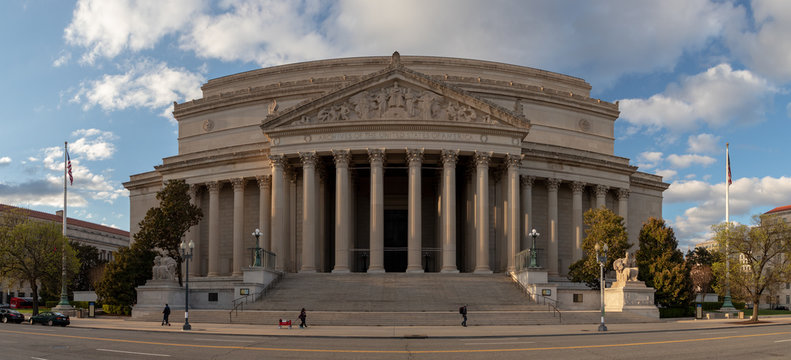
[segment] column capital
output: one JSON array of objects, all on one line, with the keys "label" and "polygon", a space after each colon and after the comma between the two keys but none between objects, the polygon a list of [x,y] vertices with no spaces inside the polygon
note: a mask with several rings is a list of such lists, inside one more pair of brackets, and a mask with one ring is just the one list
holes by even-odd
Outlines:
[{"label": "column capital", "polygon": [[455,168],[458,158],[459,150],[449,150],[443,149],[441,154],[441,158],[442,162],[445,167],[454,168]]},{"label": "column capital", "polygon": [[210,193],[218,193],[222,185],[222,183],[218,181],[210,181],[212,182],[208,182],[206,185],[208,188]]},{"label": "column capital", "polygon": [[418,149],[414,149],[406,148],[407,157],[407,161],[410,166],[417,166],[421,165],[423,160],[424,154],[424,149],[422,148]]},{"label": "column capital", "polygon": [[562,181],[560,179],[556,178],[547,178],[546,183],[548,191],[557,191]]},{"label": "column capital", "polygon": [[316,167],[317,159],[316,153],[315,151],[311,151],[309,152],[299,152],[300,159],[302,163],[303,167],[307,167],[314,168]]},{"label": "column capital", "polygon": [[521,176],[520,181],[522,186],[531,187],[532,187],[534,183],[536,178],[533,176]]},{"label": "column capital", "polygon": [[628,199],[630,194],[630,190],[625,188],[619,188],[617,191],[617,196],[618,200],[627,199]]},{"label": "column capital", "polygon": [[376,149],[369,149],[371,148],[367,149],[370,163],[372,164],[376,162],[381,163],[379,164],[384,163],[385,159],[385,150],[384,148]]},{"label": "column capital", "polygon": [[273,167],[285,168],[286,166],[287,160],[284,154],[270,154],[269,153],[268,158],[270,162]]},{"label": "column capital", "polygon": [[571,184],[573,194],[580,194],[583,192],[586,185],[586,184],[587,183],[576,181]]},{"label": "column capital", "polygon": [[256,179],[260,189],[270,189],[271,187],[271,183],[272,179],[271,175],[260,175],[256,177]]},{"label": "column capital", "polygon": [[350,153],[348,149],[340,150],[333,149],[331,152],[333,156],[335,164],[337,168],[348,168],[350,161],[351,157]]},{"label": "column capital", "polygon": [[488,167],[489,163],[490,163],[491,157],[493,154],[493,152],[484,152],[476,151],[473,158],[476,165],[476,166],[481,167],[479,166],[484,166]]},{"label": "column capital", "polygon": [[524,156],[525,155],[519,154],[507,154],[505,160],[506,165],[510,170],[510,168],[514,168],[518,169],[521,165],[522,160]]},{"label": "column capital", "polygon": [[609,187],[605,185],[596,185],[595,189],[595,193],[597,197],[600,196],[606,196],[607,192],[609,191]]},{"label": "column capital", "polygon": [[232,178],[231,181],[234,191],[242,190],[243,189],[246,182],[247,181],[243,178]]}]

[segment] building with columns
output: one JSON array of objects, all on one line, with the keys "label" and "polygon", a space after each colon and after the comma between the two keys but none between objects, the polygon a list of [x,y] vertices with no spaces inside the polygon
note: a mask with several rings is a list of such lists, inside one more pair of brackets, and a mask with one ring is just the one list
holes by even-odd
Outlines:
[{"label": "building with columns", "polygon": [[[175,104],[174,116],[178,122],[178,155],[167,157],[150,172],[133,175],[125,185],[131,194],[130,232],[134,233],[149,207],[156,206],[155,194],[168,179],[185,179],[191,186],[191,197],[204,213],[204,219],[186,235],[196,244],[190,275],[202,278],[238,278],[251,261],[251,249],[257,245],[276,254],[276,268],[286,272],[388,272],[487,273],[514,270],[516,254],[530,246],[529,230],[538,230],[539,265],[552,277],[563,278],[571,263],[582,257],[583,211],[604,206],[625,218],[631,242],[636,246],[640,225],[650,217],[662,217],[662,194],[668,185],[658,176],[641,172],[625,158],[614,155],[614,124],[619,115],[618,105],[589,97],[591,86],[580,78],[514,65],[466,59],[394,55],[389,57],[368,57],[322,60],[260,69],[210,80],[202,87],[203,98]],[[263,234],[258,240],[250,234],[258,227]]]}]

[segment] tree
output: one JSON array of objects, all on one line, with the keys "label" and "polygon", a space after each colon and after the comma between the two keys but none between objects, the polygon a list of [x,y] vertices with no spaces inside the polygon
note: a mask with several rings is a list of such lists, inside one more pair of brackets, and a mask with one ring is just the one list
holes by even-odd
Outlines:
[{"label": "tree", "polygon": [[145,284],[147,280],[152,278],[152,266],[154,258],[157,254],[153,250],[145,248],[140,243],[135,243],[129,248],[120,248],[116,253],[112,261],[105,265],[105,272],[96,289],[97,296],[103,304],[114,305],[120,305],[124,307],[128,307],[134,304],[137,298],[135,288]]},{"label": "tree", "polygon": [[[183,260],[178,249],[182,238],[189,228],[198,224],[203,216],[201,209],[190,203],[189,186],[184,180],[168,180],[163,189],[157,193],[156,197],[159,202],[159,206],[148,210],[145,217],[139,224],[139,231],[134,235],[135,243],[140,243],[143,248],[150,249],[158,248],[168,256],[176,260],[179,265]],[[181,265],[177,266],[178,280],[181,284]]]},{"label": "tree", "polygon": [[651,217],[642,226],[639,237],[639,248],[635,256],[638,269],[638,279],[645,282],[647,287],[652,287],[656,290],[655,297],[655,303],[664,307],[681,306],[687,306],[691,299],[692,286],[682,252],[677,249],[678,244],[672,228],[666,226],[665,221]]},{"label": "tree", "polygon": [[79,266],[79,262],[64,236],[60,224],[29,220],[23,211],[4,213],[0,222],[0,273],[0,277],[16,282],[26,282],[31,286],[33,300],[33,313],[38,314],[39,283],[58,283],[61,278],[64,251],[66,272],[76,272]]},{"label": "tree", "polygon": [[713,269],[719,284],[716,289],[722,294],[726,281],[726,272],[729,276],[729,281],[732,293],[743,294],[747,300],[751,301],[754,309],[750,321],[758,322],[758,312],[761,296],[766,290],[781,283],[786,282],[791,274],[791,226],[784,220],[776,216],[763,216],[757,215],[753,217],[754,226],[720,224],[713,226],[715,237],[721,249],[726,249],[726,242],[728,246],[726,255],[730,260],[728,269],[724,261],[714,262]]},{"label": "tree", "polygon": [[609,250],[605,267],[605,271],[611,269],[614,260],[623,257],[631,245],[628,241],[626,229],[623,223],[623,218],[606,208],[587,210],[584,215],[584,222],[586,226],[586,235],[582,245],[584,254],[583,258],[572,264],[567,278],[575,282],[583,282],[593,289],[599,289],[599,268],[594,247],[598,244],[607,244]]},{"label": "tree", "polygon": [[93,246],[80,244],[80,243],[71,241],[70,245],[75,251],[77,256],[80,261],[80,266],[79,270],[74,276],[70,290],[73,291],[88,291],[94,289],[96,284],[91,281],[90,275],[94,268],[99,267],[107,261],[101,260],[99,250]]},{"label": "tree", "polygon": [[690,266],[695,265],[706,265],[711,266],[715,261],[715,254],[702,247],[697,247],[693,250],[690,250],[686,253],[685,258],[687,262]]}]

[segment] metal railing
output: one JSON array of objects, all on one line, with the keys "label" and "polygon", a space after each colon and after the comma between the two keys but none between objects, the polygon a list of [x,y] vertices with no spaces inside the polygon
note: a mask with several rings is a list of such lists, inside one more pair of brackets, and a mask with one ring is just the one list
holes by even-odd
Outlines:
[{"label": "metal railing", "polygon": [[277,276],[265,288],[258,292],[253,294],[249,294],[235,299],[232,302],[232,308],[229,313],[229,323],[232,323],[233,316],[238,316],[238,311],[244,311],[244,305],[253,302],[257,301],[268,294],[274,287],[284,276],[284,272],[277,272]]},{"label": "metal railing", "polygon": [[535,254],[531,254],[531,249],[525,249],[515,255],[515,264],[517,272],[520,270],[542,268],[539,263],[539,259],[540,249],[535,249]]},{"label": "metal railing", "polygon": [[276,263],[276,254],[270,251],[265,250],[259,247],[253,248],[248,248],[251,256],[250,267],[253,268],[263,267],[266,270],[274,271]]},{"label": "metal railing", "polygon": [[515,285],[532,301],[537,304],[542,305],[547,305],[547,309],[552,312],[554,318],[557,315],[560,323],[562,323],[562,315],[561,311],[557,308],[557,301],[543,295],[539,296],[533,293],[519,281],[515,273],[510,273],[510,277]]}]

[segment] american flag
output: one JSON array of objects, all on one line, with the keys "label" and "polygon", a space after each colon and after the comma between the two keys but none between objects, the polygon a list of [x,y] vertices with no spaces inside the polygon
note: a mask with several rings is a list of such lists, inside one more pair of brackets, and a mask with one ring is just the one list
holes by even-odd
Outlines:
[{"label": "american flag", "polygon": [[69,151],[66,151],[67,163],[66,168],[67,166],[67,171],[69,179],[70,185],[73,185],[72,167],[70,159],[68,152]]}]

